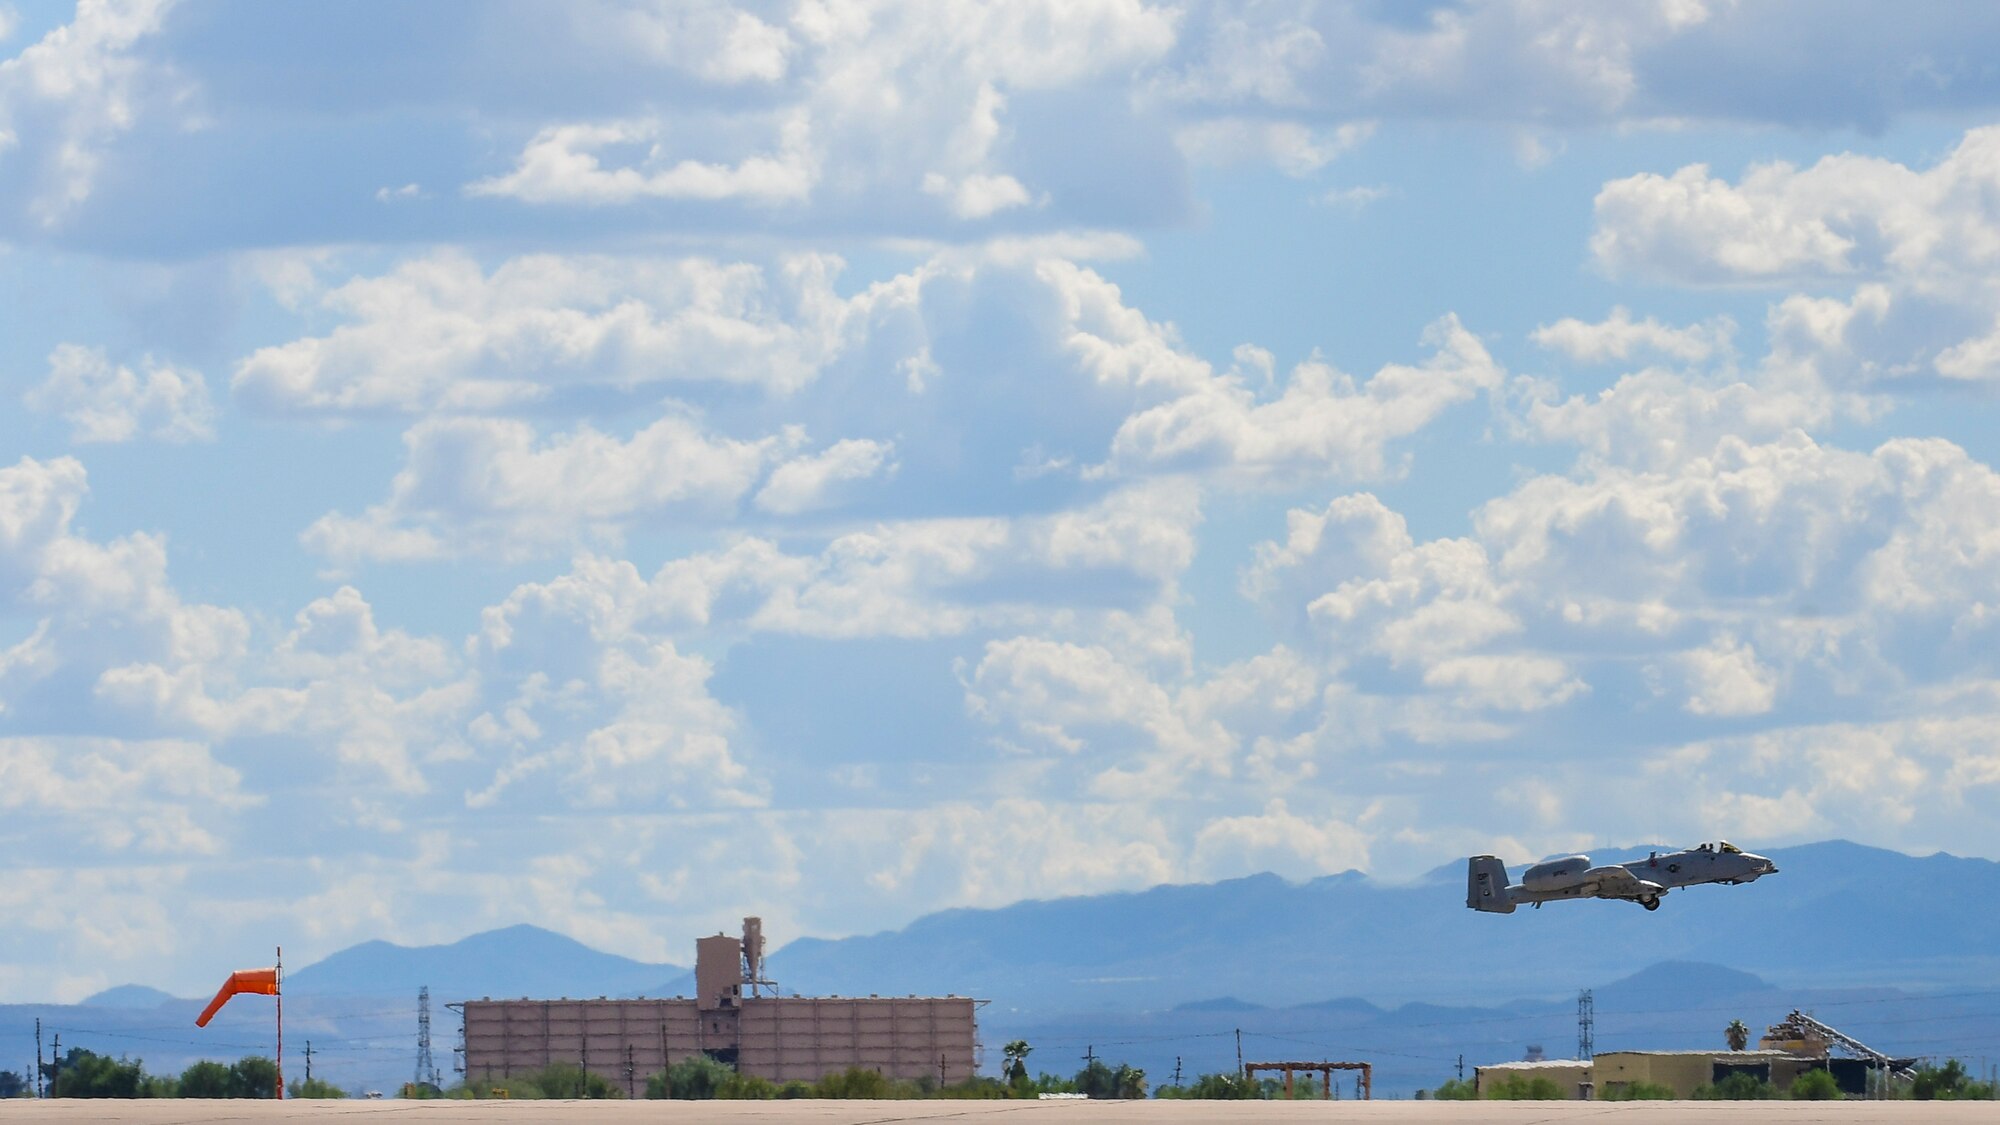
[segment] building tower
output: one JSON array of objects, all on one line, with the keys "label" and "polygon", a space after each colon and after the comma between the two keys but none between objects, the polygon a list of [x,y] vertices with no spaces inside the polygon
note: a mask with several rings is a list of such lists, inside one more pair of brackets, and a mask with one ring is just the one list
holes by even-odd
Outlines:
[{"label": "building tower", "polygon": [[431,1041],[431,1013],[428,985],[420,987],[418,1002],[418,1051],[413,1082],[419,1086],[428,1085],[441,1089],[441,1077],[434,1063]]},{"label": "building tower", "polygon": [[1577,1013],[1578,1027],[1577,1059],[1588,1061],[1594,1057],[1594,997],[1591,990],[1585,989],[1579,992]]}]

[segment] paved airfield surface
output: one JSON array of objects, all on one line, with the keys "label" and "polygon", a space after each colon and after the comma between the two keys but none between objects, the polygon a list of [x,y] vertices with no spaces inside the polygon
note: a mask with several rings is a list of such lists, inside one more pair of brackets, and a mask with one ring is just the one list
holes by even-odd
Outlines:
[{"label": "paved airfield surface", "polygon": [[1192,1125],[1197,1122],[1365,1122],[1386,1125],[1526,1125],[1533,1123],[1589,1122],[1595,1125],[1644,1125],[1688,1122],[1769,1123],[1773,1124],[2000,1121],[2000,1106],[1993,1103],[1882,1102],[1648,1103],[1225,1102],[811,1101],[756,1102],[366,1101],[21,1101],[0,1101],[0,1125],[54,1125],[101,1121],[149,1125],[219,1122],[242,1123],[334,1122],[338,1125],[456,1125],[490,1121],[520,1125],[637,1125],[641,1123],[718,1122],[746,1125],[875,1125],[933,1121],[967,1125],[1122,1125],[1129,1123]]}]

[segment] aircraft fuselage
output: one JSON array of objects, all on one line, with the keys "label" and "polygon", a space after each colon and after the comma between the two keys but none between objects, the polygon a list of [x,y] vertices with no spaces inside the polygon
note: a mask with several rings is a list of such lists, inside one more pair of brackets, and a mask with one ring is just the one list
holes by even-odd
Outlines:
[{"label": "aircraft fuselage", "polygon": [[1660,899],[1672,889],[1706,883],[1743,884],[1778,871],[1770,859],[1743,851],[1725,841],[1680,851],[1652,853],[1646,860],[1597,866],[1585,854],[1562,857],[1528,867],[1519,884],[1509,882],[1504,866],[1496,857],[1478,856],[1468,861],[1468,907],[1487,912],[1511,913],[1517,906],[1579,898],[1607,898],[1639,902],[1649,910],[1658,909]]}]

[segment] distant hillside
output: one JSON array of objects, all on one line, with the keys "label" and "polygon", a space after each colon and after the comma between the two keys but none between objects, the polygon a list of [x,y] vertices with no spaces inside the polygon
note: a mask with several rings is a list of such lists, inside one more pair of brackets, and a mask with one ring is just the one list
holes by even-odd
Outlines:
[{"label": "distant hillside", "polygon": [[[1357,995],[1382,1001],[1484,1002],[1575,988],[1661,961],[1725,961],[1775,981],[1937,987],[1984,984],[2000,967],[1991,936],[2000,920],[2000,863],[1941,855],[1923,858],[1837,841],[1774,851],[1781,873],[1752,885],[1696,887],[1672,893],[1657,913],[1619,902],[1568,902],[1506,916],[1480,914],[1464,908],[1463,877],[1438,873],[1413,885],[1384,885],[1351,871],[1295,885],[1272,875],[928,915],[899,931],[835,941],[797,940],[771,957],[772,974],[786,987],[809,993],[956,992],[1041,1011],[1141,1010],[1224,996],[1275,1007],[1303,995]],[[1643,857],[1642,849],[1605,849],[1603,859]]]},{"label": "distant hillside", "polygon": [[81,1005],[90,1007],[113,1008],[152,1009],[179,999],[156,988],[133,984],[127,984],[106,989],[85,999]]},{"label": "distant hillside", "polygon": [[1772,990],[1772,986],[1756,975],[1706,963],[1674,961],[1654,964],[1631,975],[1598,988],[1596,992],[1608,1002],[1635,1009],[1656,1006],[1657,999],[1664,997],[1683,1002],[1696,1002],[1718,997],[1738,996]]},{"label": "distant hillside", "polygon": [[1233,997],[1222,997],[1214,999],[1184,1002],[1174,1006],[1172,1010],[1178,1012],[1238,1012],[1267,1010],[1266,1005],[1254,1004]]},{"label": "distant hillside", "polygon": [[[1841,841],[1773,851],[1782,872],[1748,887],[1696,887],[1673,893],[1657,913],[1619,902],[1575,902],[1495,917],[1464,908],[1462,867],[1446,867],[1413,884],[1385,885],[1353,872],[1293,884],[1272,875],[928,915],[899,931],[845,939],[792,941],[771,958],[772,973],[789,992],[850,994],[957,993],[992,1000],[978,1015],[990,1066],[999,1042],[1024,1037],[1036,1046],[1032,1068],[1072,1073],[1086,1050],[1145,1066],[1154,1080],[1233,1065],[1237,1031],[1248,1055],[1371,1058],[1384,1092],[1437,1084],[1463,1053],[1471,1064],[1515,1058],[1531,1043],[1556,1056],[1574,1051],[1577,989],[1595,989],[1598,1047],[1713,1047],[1730,1018],[1760,1028],[1801,1006],[1883,1048],[1921,1056],[2000,1039],[2000,1016],[1977,1006],[2000,964],[1989,937],[2000,920],[2000,863],[1940,855],[1920,859]],[[448,1068],[457,1026],[446,1005],[473,997],[669,995],[691,992],[687,970],[600,953],[557,934],[525,924],[420,949],[369,941],[292,972],[287,981],[287,1043],[319,1042],[314,1069],[351,1088],[395,1089],[412,1071],[417,987],[431,987],[438,1063]],[[191,1028],[202,999],[175,999],[138,985],[95,995],[88,1006],[20,1005],[0,1008],[0,1041],[27,1042],[37,1016],[68,1045],[144,1056],[153,1068],[177,1070],[193,1059],[269,1050],[271,1010],[259,997],[237,1002],[206,1032]],[[1642,848],[1597,851],[1597,860],[1643,856]]]},{"label": "distant hillside", "polygon": [[[1922,858],[1838,841],[1774,851],[1781,873],[1749,886],[1688,888],[1671,894],[1657,913],[1619,902],[1574,902],[1499,917],[1469,911],[1463,905],[1463,867],[1449,865],[1412,884],[1383,884],[1352,871],[1294,884],[1272,875],[930,914],[897,931],[835,940],[801,938],[770,958],[771,973],[788,992],[847,994],[959,993],[1042,1011],[1142,1010],[1216,1001],[1283,1008],[1302,996],[1363,997],[1379,1002],[1489,1003],[1627,978],[1635,966],[1721,961],[1776,982],[1933,988],[1984,983],[2000,966],[1990,935],[2000,920],[2000,863],[1940,855]],[[597,951],[548,930],[522,924],[430,948],[365,942],[290,974],[287,993],[409,996],[426,983],[439,1004],[476,997],[672,995],[691,991],[685,966],[649,964]],[[1643,847],[1597,851],[1599,861],[1643,857]],[[1688,987],[1634,981],[1607,988]]]},{"label": "distant hillside", "polygon": [[633,995],[668,978],[683,976],[686,970],[671,964],[651,964],[597,951],[559,934],[527,924],[473,935],[453,944],[410,948],[376,940],[352,947],[287,975],[286,994],[414,996],[419,987],[427,985],[438,1003],[483,997],[585,997]]}]

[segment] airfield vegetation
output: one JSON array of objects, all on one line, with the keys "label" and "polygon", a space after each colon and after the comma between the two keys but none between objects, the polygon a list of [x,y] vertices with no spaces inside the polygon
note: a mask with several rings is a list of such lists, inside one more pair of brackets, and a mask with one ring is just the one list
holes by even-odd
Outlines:
[{"label": "airfield vegetation", "polygon": [[1673,1102],[1606,1104],[1589,1102],[1353,1102],[999,1101],[995,1102],[877,1101],[689,1102],[575,1101],[497,1102],[312,1101],[0,1101],[0,1124],[108,1122],[133,1125],[195,1125],[210,1122],[376,1121],[419,1122],[426,1125],[490,1122],[611,1125],[621,1122],[715,1122],[834,1125],[994,1118],[994,1125],[1025,1120],[1094,1123],[1137,1123],[1361,1121],[1416,1125],[1507,1125],[1614,1120],[1621,1125],[1724,1121],[1736,1125],[1807,1125],[1811,1123],[1968,1122],[1993,1120],[1993,1106],[1979,1103],[1840,1102],[1755,1102],[1732,1104]]}]

